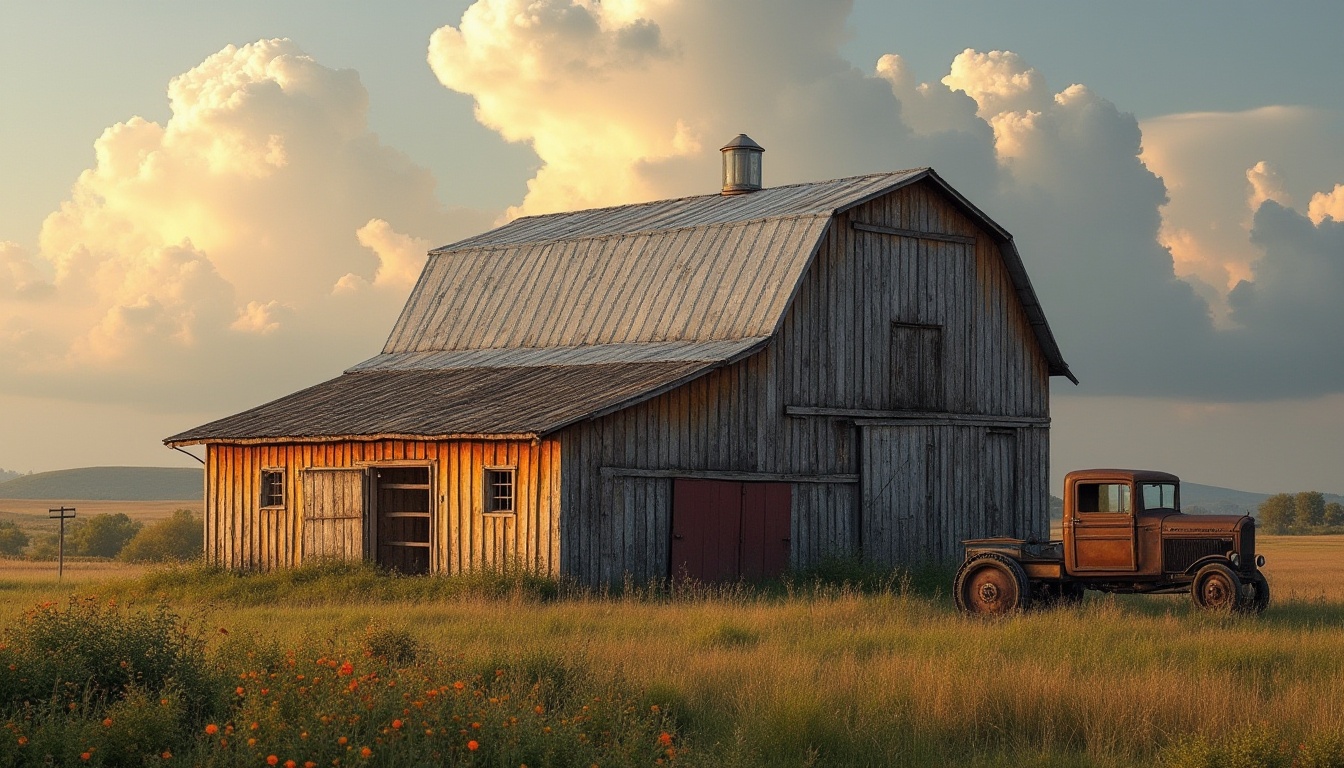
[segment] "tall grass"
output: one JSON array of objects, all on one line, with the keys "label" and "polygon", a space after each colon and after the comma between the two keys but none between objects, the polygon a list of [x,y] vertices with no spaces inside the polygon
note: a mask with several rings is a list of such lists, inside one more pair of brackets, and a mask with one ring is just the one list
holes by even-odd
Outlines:
[{"label": "tall grass", "polygon": [[[496,713],[536,726],[536,705],[571,723],[574,713],[606,701],[605,725],[587,735],[605,751],[570,755],[608,765],[648,765],[669,760],[660,736],[673,740],[678,764],[742,766],[989,765],[1343,765],[1344,603],[1284,600],[1260,617],[1198,614],[1184,598],[1090,598],[1079,608],[1039,611],[996,621],[969,620],[956,615],[937,575],[861,574],[840,563],[832,573],[800,575],[767,589],[642,585],[599,593],[524,574],[484,574],[463,578],[391,578],[362,567],[330,566],[272,574],[240,575],[199,568],[170,569],[98,587],[101,599],[168,601],[209,638],[210,661],[233,676],[332,658],[372,665],[386,687],[372,709],[394,718],[405,685],[483,684],[486,703],[504,693],[520,705]],[[429,755],[434,746],[402,740],[396,747],[372,744],[369,765]],[[490,752],[492,765],[543,749],[547,738],[539,727],[518,737],[519,752]],[[243,703],[226,697],[219,725],[262,723]],[[448,764],[481,762],[483,751],[465,751],[460,741],[438,758]],[[194,732],[178,754],[206,755]],[[281,731],[271,728],[260,745],[281,744]],[[441,709],[436,723],[450,722],[457,710]],[[492,749],[506,732],[493,725]],[[388,736],[375,729],[363,733],[369,740]],[[297,755],[300,742],[282,742]]]}]

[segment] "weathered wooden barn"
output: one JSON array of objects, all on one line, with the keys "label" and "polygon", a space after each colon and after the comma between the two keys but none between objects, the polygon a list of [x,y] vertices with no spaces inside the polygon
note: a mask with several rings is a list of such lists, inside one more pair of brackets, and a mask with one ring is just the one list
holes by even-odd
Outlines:
[{"label": "weathered wooden barn", "polygon": [[288,567],[314,557],[367,559],[411,573],[519,566],[595,584],[682,574],[708,579],[764,577],[847,553],[885,564],[957,558],[961,539],[986,534],[1048,534],[1048,378],[1069,373],[1009,235],[928,168],[760,189],[758,147],[750,177],[719,194],[525,218],[432,252],[382,352],[324,383],[169,438],[168,446],[206,446],[206,556],[212,563],[241,568]]}]

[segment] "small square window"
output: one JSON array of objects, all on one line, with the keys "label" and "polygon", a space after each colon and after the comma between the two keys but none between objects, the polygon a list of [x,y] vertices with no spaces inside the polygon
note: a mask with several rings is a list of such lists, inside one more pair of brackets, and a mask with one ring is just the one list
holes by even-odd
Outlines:
[{"label": "small square window", "polygon": [[283,508],[285,504],[285,472],[281,469],[274,470],[261,470],[261,508]]},{"label": "small square window", "polygon": [[513,514],[515,510],[515,469],[485,469],[485,501],[484,510],[486,514]]}]

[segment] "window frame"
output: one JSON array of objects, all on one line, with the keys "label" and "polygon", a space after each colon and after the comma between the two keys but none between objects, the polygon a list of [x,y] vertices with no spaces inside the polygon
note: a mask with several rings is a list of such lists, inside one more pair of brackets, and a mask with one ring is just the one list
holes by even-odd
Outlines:
[{"label": "window frame", "polygon": [[[1075,496],[1074,504],[1076,513],[1083,516],[1108,515],[1132,516],[1135,512],[1136,504],[1134,489],[1129,482],[1084,481],[1077,483],[1074,490]],[[1119,488],[1118,498],[1114,500],[1124,502],[1125,509],[1121,510],[1102,509],[1102,499],[1101,488]],[[1086,495],[1083,491],[1084,486],[1098,488],[1096,497],[1097,509],[1086,509],[1083,500]]]},{"label": "window frame", "polygon": [[[518,507],[517,484],[517,467],[512,465],[488,465],[483,467],[482,478],[482,515],[489,517],[512,517],[517,515]],[[507,496],[497,495],[496,490],[502,485],[507,485],[508,491]],[[501,499],[507,499],[507,505],[500,504]],[[506,478],[506,483],[499,483],[499,478]]]},{"label": "window frame", "polygon": [[[259,480],[259,509],[282,509],[286,508],[287,477],[285,467],[268,467],[260,469]],[[278,500],[278,503],[267,503]],[[278,475],[278,480],[274,479]]]}]

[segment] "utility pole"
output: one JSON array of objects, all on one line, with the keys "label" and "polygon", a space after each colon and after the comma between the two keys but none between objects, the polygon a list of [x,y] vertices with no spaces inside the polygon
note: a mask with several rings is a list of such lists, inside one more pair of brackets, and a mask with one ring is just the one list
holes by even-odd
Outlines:
[{"label": "utility pole", "polygon": [[63,556],[65,532],[65,520],[76,517],[76,509],[62,506],[56,509],[49,509],[49,518],[58,518],[60,521],[60,529],[58,543],[58,581],[62,579],[63,575]]}]

